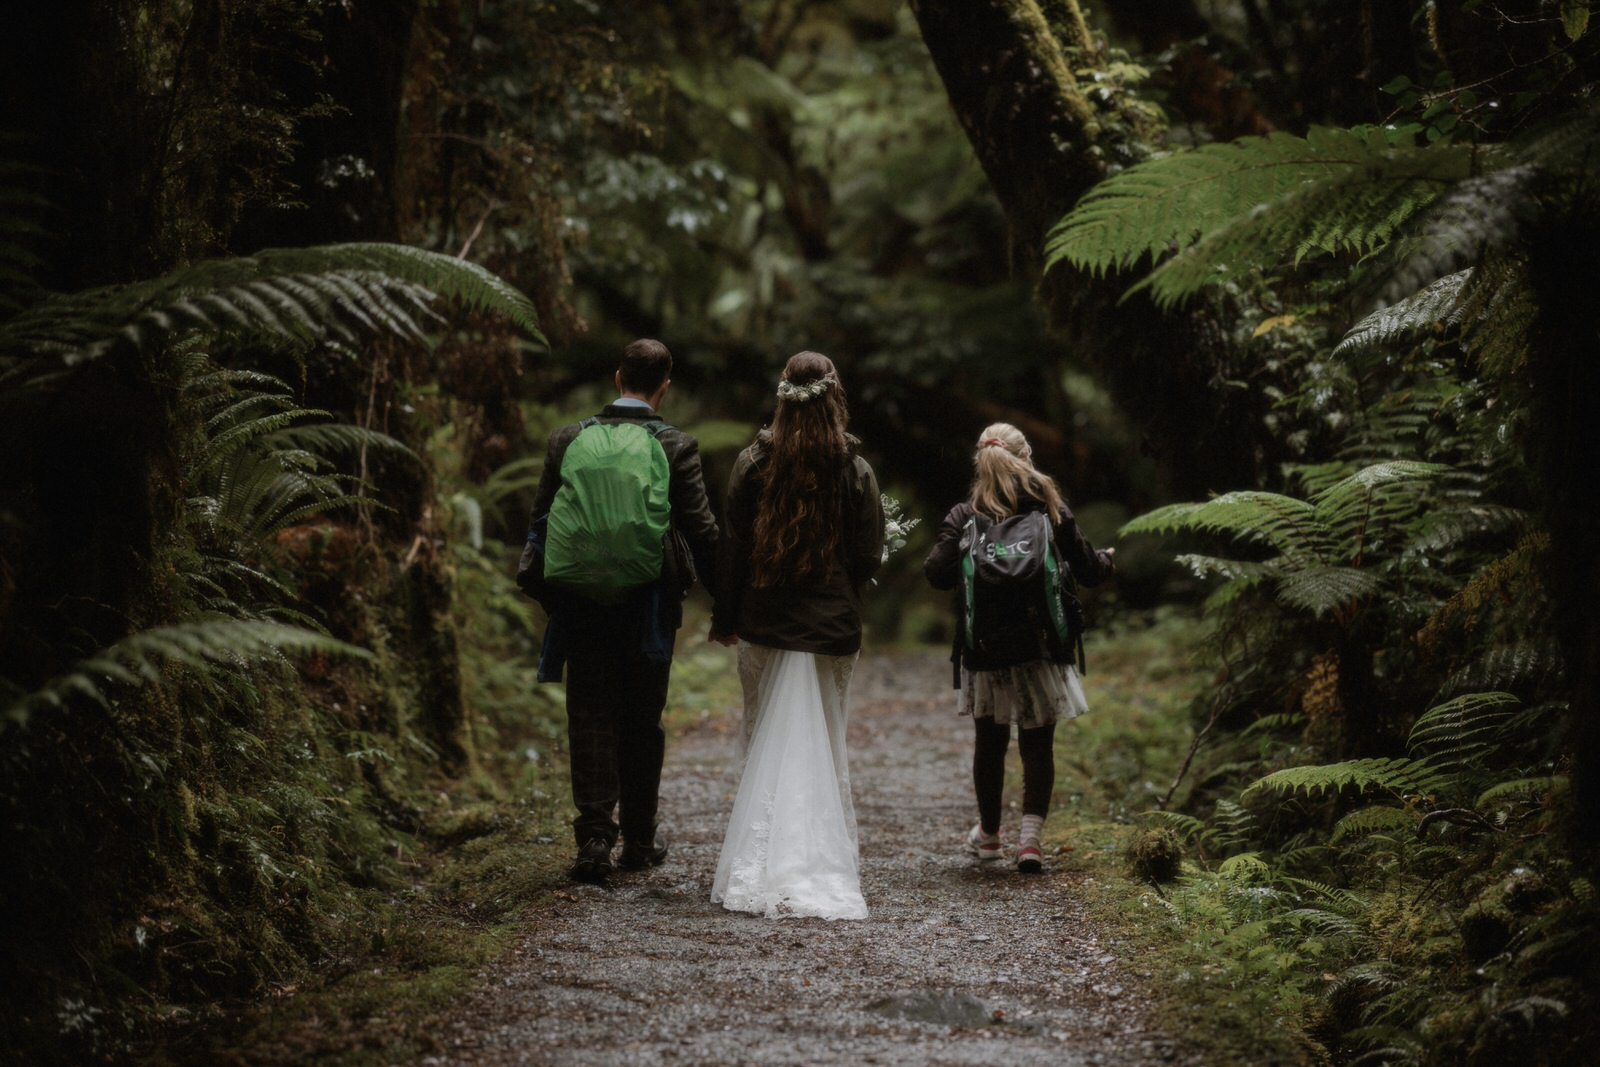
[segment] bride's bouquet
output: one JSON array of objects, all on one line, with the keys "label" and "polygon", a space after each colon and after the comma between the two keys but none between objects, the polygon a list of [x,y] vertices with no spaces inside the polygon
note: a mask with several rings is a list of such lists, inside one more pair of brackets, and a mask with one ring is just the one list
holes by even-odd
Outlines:
[{"label": "bride's bouquet", "polygon": [[885,518],[885,539],[882,560],[885,564],[893,553],[905,547],[908,535],[921,522],[921,518],[908,518],[903,515],[902,504],[887,494],[881,494],[881,503]]}]

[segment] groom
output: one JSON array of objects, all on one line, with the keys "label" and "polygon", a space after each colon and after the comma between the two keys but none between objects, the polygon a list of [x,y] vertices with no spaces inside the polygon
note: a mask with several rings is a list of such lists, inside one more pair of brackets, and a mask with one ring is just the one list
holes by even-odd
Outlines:
[{"label": "groom", "polygon": [[[662,863],[668,846],[657,826],[658,793],[666,738],[660,721],[666,703],[675,632],[682,623],[682,601],[698,575],[708,583],[714,579],[718,529],[708,505],[697,440],[660,420],[658,412],[671,385],[672,354],[659,340],[639,339],[626,346],[613,380],[620,396],[593,418],[554,430],[532,512],[530,532],[518,573],[518,583],[545,606],[549,620],[540,663],[539,681],[560,681],[565,667],[569,747],[577,856],[569,872],[574,880],[602,885],[614,869],[611,854],[620,832],[623,843],[618,862],[629,870]],[[658,578],[614,596],[590,597],[581,584],[547,579],[546,554],[552,508],[585,517],[561,522],[604,526],[607,507],[616,508],[615,495],[596,490],[590,499],[605,502],[582,513],[572,502],[584,494],[583,478],[640,487],[647,498],[662,491],[650,479],[664,477],[669,512]],[[563,479],[563,463],[579,434],[587,432],[608,443],[609,450],[585,445],[569,479]],[[618,529],[586,529],[579,539],[602,543],[619,536]],[[631,425],[643,428],[665,454],[665,472],[653,445],[636,431],[605,429]],[[648,505],[625,499],[619,507],[648,515]],[[640,469],[605,471],[606,464],[632,463]],[[558,501],[563,484],[570,491]]]}]

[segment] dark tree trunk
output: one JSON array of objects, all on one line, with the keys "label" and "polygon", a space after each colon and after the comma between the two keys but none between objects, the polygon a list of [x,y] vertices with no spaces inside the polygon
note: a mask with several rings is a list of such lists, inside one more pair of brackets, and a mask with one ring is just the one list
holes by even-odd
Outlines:
[{"label": "dark tree trunk", "polygon": [[[1145,134],[1137,114],[1100,114],[1074,78],[1060,44],[1035,0],[912,0],[912,9],[955,112],[1009,220],[1015,269],[1038,274],[1049,229],[1116,163],[1131,162],[1122,138]],[[1161,316],[1142,299],[1118,303],[1131,278],[1093,279],[1059,266],[1042,281],[1041,296],[1067,342],[1084,350],[1106,380],[1116,401],[1139,423],[1177,491],[1190,495],[1254,481],[1269,456],[1270,438],[1259,429],[1264,398],[1226,384],[1236,376],[1226,332],[1207,310]]]},{"label": "dark tree trunk", "polygon": [[1552,596],[1571,697],[1567,748],[1572,755],[1577,811],[1573,826],[1581,843],[1600,855],[1600,610],[1600,497],[1594,472],[1600,469],[1600,434],[1593,408],[1600,391],[1600,362],[1593,357],[1600,344],[1600,325],[1595,317],[1591,289],[1600,260],[1599,206],[1582,201],[1569,217],[1546,225],[1532,236],[1529,260],[1539,311],[1530,358],[1532,458],[1543,499],[1542,515],[1552,537],[1547,579]]}]

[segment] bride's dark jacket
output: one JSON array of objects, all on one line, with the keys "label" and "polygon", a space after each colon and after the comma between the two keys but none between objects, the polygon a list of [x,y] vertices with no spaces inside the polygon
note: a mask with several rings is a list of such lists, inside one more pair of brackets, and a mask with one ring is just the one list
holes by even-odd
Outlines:
[{"label": "bride's dark jacket", "polygon": [[849,436],[850,462],[840,476],[847,479],[845,528],[841,530],[837,555],[828,577],[804,582],[758,587],[752,584],[752,554],[755,519],[770,456],[771,431],[763,429],[754,443],[739,455],[730,479],[725,509],[725,528],[719,550],[719,573],[712,628],[714,634],[736,633],[744,641],[769,647],[828,655],[852,655],[861,645],[860,589],[880,567],[884,540],[884,517],[876,477],[870,465],[858,453],[859,441]]}]

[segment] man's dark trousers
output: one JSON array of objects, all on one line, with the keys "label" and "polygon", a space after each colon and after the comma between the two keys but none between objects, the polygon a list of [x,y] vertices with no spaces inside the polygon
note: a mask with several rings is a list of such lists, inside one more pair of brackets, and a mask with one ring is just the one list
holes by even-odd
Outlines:
[{"label": "man's dark trousers", "polygon": [[568,651],[566,693],[572,788],[578,814],[573,824],[578,848],[597,838],[613,845],[620,831],[614,814],[620,806],[620,830],[624,839],[649,845],[654,836],[665,740],[661,719],[667,698],[671,662],[650,662],[624,628],[603,632],[585,627],[586,633],[574,633]]}]

